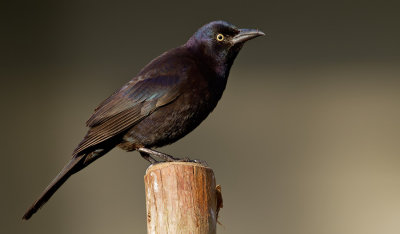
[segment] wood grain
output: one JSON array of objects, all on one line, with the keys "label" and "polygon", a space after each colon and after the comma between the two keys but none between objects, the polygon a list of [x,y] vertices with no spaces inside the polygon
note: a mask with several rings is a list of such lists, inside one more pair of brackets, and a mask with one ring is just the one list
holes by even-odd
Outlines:
[{"label": "wood grain", "polygon": [[216,227],[218,212],[222,205],[222,197],[220,191],[220,186],[217,190],[214,174],[211,168],[196,163],[178,162],[170,162],[153,165],[149,167],[144,178],[146,193],[147,223],[148,234],[162,234],[167,233],[174,234],[178,233],[205,234],[212,234],[216,233]]}]

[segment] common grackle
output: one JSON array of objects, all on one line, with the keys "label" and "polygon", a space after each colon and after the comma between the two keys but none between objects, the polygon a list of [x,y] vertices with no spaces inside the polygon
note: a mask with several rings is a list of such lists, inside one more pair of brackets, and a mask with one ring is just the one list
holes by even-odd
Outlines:
[{"label": "common grackle", "polygon": [[42,206],[71,175],[79,171],[115,147],[118,146],[127,151],[139,151],[143,158],[152,163],[158,162],[152,157],[156,156],[166,161],[187,161],[150,149],[173,143],[187,134],[199,125],[215,107],[225,88],[230,69],[238,53],[246,41],[265,34],[259,30],[249,29],[239,29],[233,25],[223,21],[214,21],[203,26],[183,45],[164,53],[153,60],[140,71],[138,75],[100,104],[86,124],[89,128],[87,134],[74,151],[72,158],[23,216],[27,220]]}]

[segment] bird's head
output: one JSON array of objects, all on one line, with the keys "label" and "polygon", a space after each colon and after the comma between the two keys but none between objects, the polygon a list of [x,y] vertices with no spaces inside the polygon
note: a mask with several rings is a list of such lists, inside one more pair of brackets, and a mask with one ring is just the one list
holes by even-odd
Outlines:
[{"label": "bird's head", "polygon": [[234,60],[245,42],[256,37],[266,35],[257,29],[240,29],[230,23],[223,21],[213,21],[201,27],[188,41],[185,46],[195,51],[199,54],[204,55],[206,60],[214,65],[215,68],[218,73],[223,76],[227,76]]}]

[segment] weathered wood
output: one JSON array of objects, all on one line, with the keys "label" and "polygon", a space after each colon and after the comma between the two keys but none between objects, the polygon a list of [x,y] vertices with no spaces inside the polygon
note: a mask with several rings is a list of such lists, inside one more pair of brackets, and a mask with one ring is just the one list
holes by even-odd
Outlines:
[{"label": "weathered wood", "polygon": [[216,233],[216,227],[218,212],[222,205],[222,199],[220,187],[217,188],[213,171],[209,168],[196,163],[178,162],[170,162],[153,165],[149,167],[144,178],[146,193],[147,223],[148,234],[162,234],[166,233],[173,234],[182,233],[189,234],[212,234]]}]

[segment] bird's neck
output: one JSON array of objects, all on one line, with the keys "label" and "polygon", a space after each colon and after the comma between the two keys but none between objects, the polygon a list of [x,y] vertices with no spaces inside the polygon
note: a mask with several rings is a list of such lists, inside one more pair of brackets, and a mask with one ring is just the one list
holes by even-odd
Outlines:
[{"label": "bird's neck", "polygon": [[210,49],[205,46],[193,43],[189,43],[191,42],[189,40],[188,43],[183,46],[187,48],[187,49],[191,51],[192,53],[196,58],[196,60],[202,63],[209,69],[220,79],[226,80],[228,78],[231,66],[232,66],[234,58],[232,59],[226,59],[225,57],[221,57],[215,54],[210,52],[209,50]]}]

